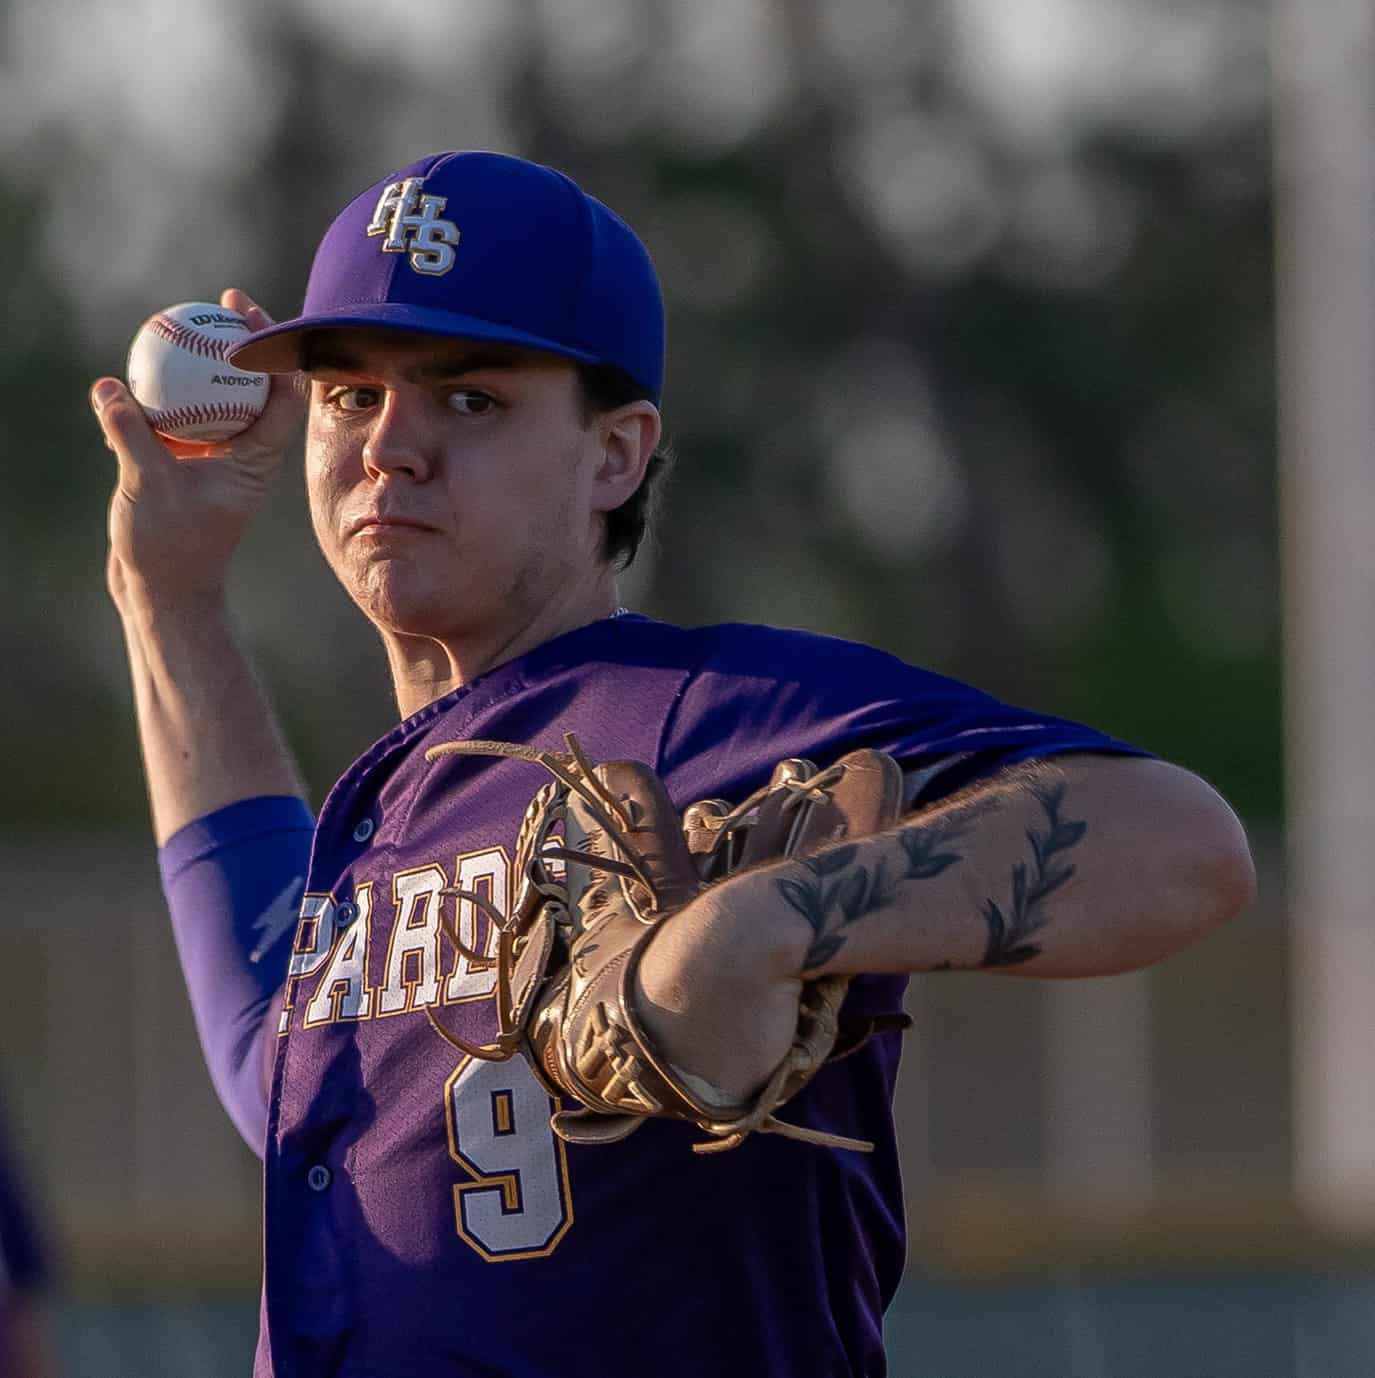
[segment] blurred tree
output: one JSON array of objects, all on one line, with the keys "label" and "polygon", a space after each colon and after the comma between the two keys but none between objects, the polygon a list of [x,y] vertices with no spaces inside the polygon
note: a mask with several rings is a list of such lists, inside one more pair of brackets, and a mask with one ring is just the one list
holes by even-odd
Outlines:
[{"label": "blurred tree", "polygon": [[[70,105],[38,96],[44,59],[73,38],[68,6],[2,8],[12,102],[30,92],[26,120],[0,142],[0,210],[16,233],[0,269],[7,333],[0,359],[8,496],[0,515],[12,670],[0,688],[16,769],[3,806],[10,820],[138,819],[144,811],[117,631],[103,597],[101,523],[108,479],[83,402],[89,378],[115,368],[140,317],[161,304],[245,284],[279,314],[296,308],[314,240],[335,209],[388,165],[434,147],[498,145],[561,165],[643,230],[663,270],[671,317],[667,419],[681,455],[666,524],[627,582],[635,605],[671,618],[776,620],[864,638],[1010,698],[1091,721],[1203,771],[1253,816],[1280,811],[1267,142],[1253,51],[1236,37],[1264,11],[1258,0],[1181,9],[1143,0],[1077,13],[1086,32],[1112,13],[1160,62],[1117,68],[1057,122],[989,80],[974,5],[850,4],[724,0],[692,8],[595,0],[433,8],[437,32],[361,7],[298,3],[222,14],[213,82],[243,83],[243,147],[232,157],[207,150],[230,130],[187,123],[175,166],[159,178],[175,129],[120,120],[139,73]],[[389,721],[382,661],[315,556],[294,475],[243,562],[242,611],[318,791]],[[201,20],[168,7],[156,21],[175,30]]]}]

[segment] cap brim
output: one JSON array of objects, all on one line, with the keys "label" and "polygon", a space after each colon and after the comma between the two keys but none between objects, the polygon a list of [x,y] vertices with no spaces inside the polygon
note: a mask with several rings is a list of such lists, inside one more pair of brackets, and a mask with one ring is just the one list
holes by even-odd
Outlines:
[{"label": "cap brim", "polygon": [[307,315],[277,324],[248,336],[228,354],[228,361],[236,368],[252,372],[289,373],[302,368],[302,344],[309,333],[322,330],[355,328],[387,330],[503,344],[545,352],[585,363],[599,362],[595,354],[489,321],[445,311],[396,303],[356,303],[336,311]]}]

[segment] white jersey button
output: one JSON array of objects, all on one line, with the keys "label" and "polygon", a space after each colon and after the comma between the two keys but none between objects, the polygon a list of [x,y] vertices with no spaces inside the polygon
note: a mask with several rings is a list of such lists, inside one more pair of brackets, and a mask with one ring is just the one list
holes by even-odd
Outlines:
[{"label": "white jersey button", "polygon": [[353,830],[352,836],[355,841],[361,843],[368,841],[374,831],[374,822],[369,818],[363,818],[358,822]]},{"label": "white jersey button", "polygon": [[328,1168],[322,1165],[316,1165],[311,1167],[307,1175],[307,1183],[314,1192],[323,1192],[330,1186],[332,1179],[332,1173]]}]

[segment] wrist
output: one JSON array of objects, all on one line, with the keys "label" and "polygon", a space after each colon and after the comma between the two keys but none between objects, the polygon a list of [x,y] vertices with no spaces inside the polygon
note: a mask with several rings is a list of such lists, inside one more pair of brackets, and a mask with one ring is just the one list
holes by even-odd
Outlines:
[{"label": "wrist", "polygon": [[129,630],[140,630],[166,623],[203,623],[208,619],[227,619],[227,596],[223,585],[189,585],[171,580],[150,580],[113,557],[110,564],[109,592],[119,615]]},{"label": "wrist", "polygon": [[778,883],[806,871],[799,862],[785,859],[743,872],[708,887],[665,925],[652,941],[676,951],[680,960],[699,963],[702,968],[726,972],[751,984],[795,975],[811,941],[811,928],[784,900]]}]

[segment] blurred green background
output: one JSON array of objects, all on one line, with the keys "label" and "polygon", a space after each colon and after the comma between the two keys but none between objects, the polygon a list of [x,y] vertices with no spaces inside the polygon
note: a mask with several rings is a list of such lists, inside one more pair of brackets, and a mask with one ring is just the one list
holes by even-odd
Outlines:
[{"label": "blurred green background", "polygon": [[[242,285],[280,317],[297,309],[316,239],[339,206],[393,166],[447,146],[499,148],[557,164],[640,228],[660,267],[670,311],[666,423],[680,457],[663,526],[625,579],[624,602],[675,621],[759,620],[857,637],[1026,705],[1087,721],[1193,768],[1222,788],[1248,822],[1262,867],[1262,899],[1228,931],[1156,972],[1070,988],[957,976],[917,983],[901,1105],[911,1203],[913,1264],[892,1324],[895,1375],[1370,1373],[1375,1367],[1365,1254],[1336,1251],[1290,1204],[1291,1124],[1281,863],[1282,798],[1267,10],[1259,0],[500,0],[0,1],[0,260],[4,627],[10,669],[0,679],[8,774],[0,855],[11,903],[0,915],[0,1085],[65,1258],[52,1329],[70,1374],[244,1373],[256,1316],[256,1170],[206,1087],[158,893],[122,643],[103,587],[104,511],[113,472],[84,400],[96,374],[118,371],[137,324],[159,306]],[[381,652],[317,558],[294,469],[239,561],[235,603],[317,798],[393,717]]]}]

